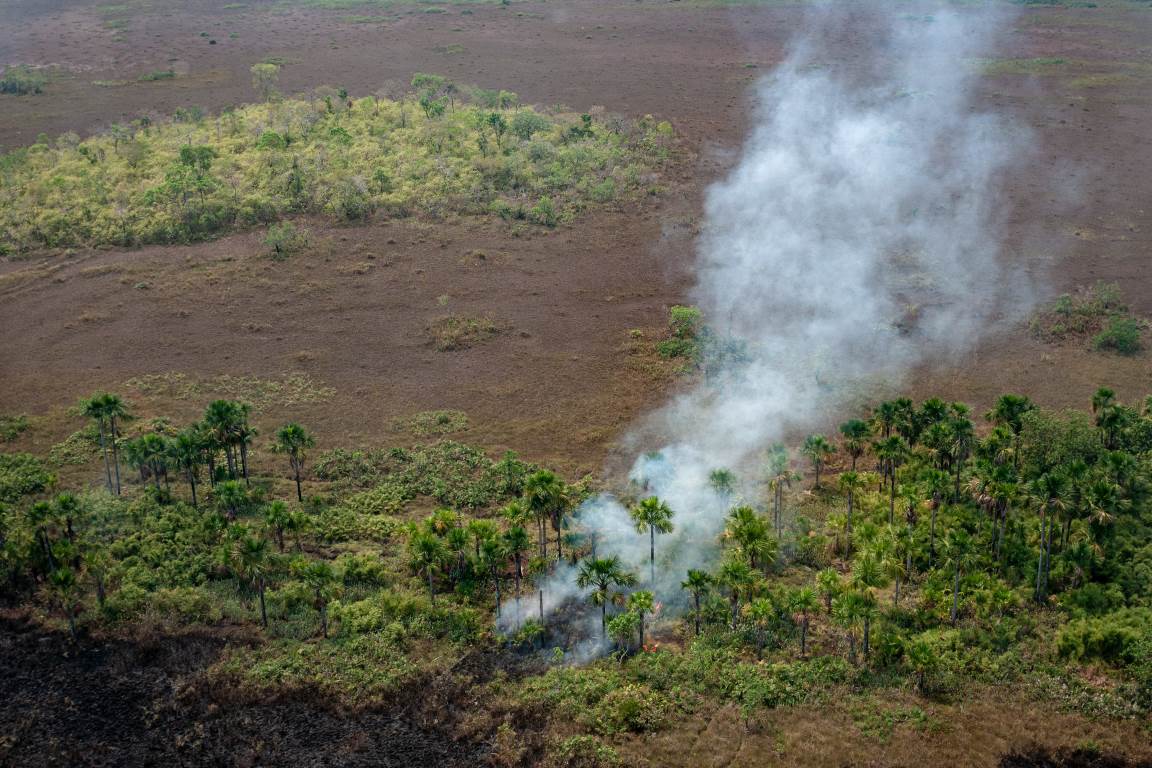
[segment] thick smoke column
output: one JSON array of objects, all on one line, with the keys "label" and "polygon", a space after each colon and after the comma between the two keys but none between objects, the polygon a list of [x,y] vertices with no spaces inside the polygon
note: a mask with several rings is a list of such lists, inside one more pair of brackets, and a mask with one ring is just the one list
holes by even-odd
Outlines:
[{"label": "thick smoke column", "polygon": [[[996,177],[1020,150],[1020,136],[997,117],[972,110],[972,60],[986,54],[996,29],[1006,26],[1002,13],[981,9],[911,17],[870,4],[838,3],[817,8],[785,61],[758,85],[754,127],[736,167],[708,192],[694,299],[717,338],[741,340],[747,357],[661,409],[629,441],[637,452],[655,447],[649,435],[660,434],[666,447],[638,459],[632,474],[676,511],[675,532],[658,540],[658,555],[667,565],[654,588],[662,599],[678,598],[686,568],[714,563],[717,537],[731,503],[710,489],[707,474],[718,466],[736,469],[749,499],[763,450],[782,436],[829,420],[844,400],[881,381],[892,384],[916,362],[952,355],[973,343],[1009,282],[999,260]],[[647,539],[632,528],[626,510],[610,496],[592,499],[579,513],[580,526],[600,533],[600,552],[617,554],[642,577],[647,576]],[[576,595],[573,569],[561,568],[545,587],[546,610]],[[849,35],[865,36],[852,61],[842,59]]]}]

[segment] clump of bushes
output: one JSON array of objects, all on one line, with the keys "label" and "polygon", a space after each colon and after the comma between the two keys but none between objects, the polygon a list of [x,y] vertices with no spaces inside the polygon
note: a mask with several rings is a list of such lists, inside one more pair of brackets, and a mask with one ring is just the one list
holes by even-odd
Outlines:
[{"label": "clump of bushes", "polygon": [[[112,127],[107,134],[86,139],[42,137],[35,145],[2,156],[5,181],[0,193],[0,247],[14,252],[50,247],[188,242],[206,239],[233,228],[267,224],[298,213],[320,214],[356,222],[383,213],[390,216],[498,215],[552,228],[598,201],[643,194],[674,140],[667,125],[650,119],[609,122],[589,115],[543,114],[517,104],[513,94],[477,95],[470,104],[457,86],[437,75],[416,75],[411,93],[356,99],[332,89],[317,89],[314,99],[277,99],[264,89],[265,102],[230,109],[211,121],[197,108],[180,109],[169,123],[144,120]],[[14,68],[3,79],[9,92],[24,92],[39,83],[29,71]],[[279,257],[291,248],[293,231],[286,225],[271,228],[269,247]],[[148,80],[167,79],[175,74],[167,70],[143,76]]]},{"label": "clump of bushes", "polygon": [[1047,341],[1056,342],[1072,338],[1090,338],[1092,348],[1103,351],[1112,351],[1127,355],[1134,354],[1142,348],[1141,337],[1146,323],[1131,315],[1117,284],[1099,282],[1093,286],[1061,296],[1050,306],[1037,313],[1031,321],[1031,330],[1036,337]]},{"label": "clump of bushes", "polygon": [[11,442],[15,440],[30,427],[26,415],[0,415],[0,442]]},{"label": "clump of bushes", "polygon": [[309,245],[309,239],[307,231],[297,227],[291,222],[281,222],[270,225],[263,240],[263,244],[269,249],[269,255],[274,259],[279,260],[284,259],[301,251]]},{"label": "clump of bushes", "polygon": [[23,496],[43,492],[55,481],[55,477],[36,456],[25,453],[0,453],[0,503],[16,502]]},{"label": "clump of bushes", "polygon": [[699,308],[688,306],[673,306],[669,311],[669,338],[658,343],[657,350],[661,357],[668,358],[682,358],[693,360],[698,359],[700,348],[699,341],[701,314]]},{"label": "clump of bushes", "polygon": [[456,315],[450,315],[435,320],[429,327],[429,332],[433,339],[436,349],[440,351],[451,351],[463,349],[495,337],[504,329],[488,317],[475,318]]},{"label": "clump of bushes", "polygon": [[43,75],[24,65],[9,66],[0,78],[0,94],[20,95],[41,94],[46,80]]}]

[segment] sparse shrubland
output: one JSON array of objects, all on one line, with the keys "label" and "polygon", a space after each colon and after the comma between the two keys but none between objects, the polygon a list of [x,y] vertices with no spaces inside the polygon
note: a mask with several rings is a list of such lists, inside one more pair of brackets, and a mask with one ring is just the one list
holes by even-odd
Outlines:
[{"label": "sparse shrubland", "polygon": [[[253,67],[255,89],[267,100],[209,116],[196,108],[180,109],[170,122],[139,121],[115,126],[104,135],[82,140],[70,134],[0,156],[0,247],[12,252],[55,247],[181,243],[209,238],[232,229],[270,223],[297,213],[321,214],[347,222],[377,217],[493,215],[549,227],[570,219],[588,207],[648,191],[654,174],[669,156],[673,139],[670,126],[647,117],[635,121],[598,119],[588,115],[542,113],[518,104],[513,93],[464,90],[439,75],[416,75],[412,91],[390,90],[391,96],[350,97],[344,90],[319,89],[307,98],[279,99],[276,90],[276,64]],[[269,248],[282,256],[283,225],[269,233]]]},{"label": "sparse shrubland", "polygon": [[1054,303],[1036,313],[1031,322],[1032,333],[1038,338],[1052,342],[1058,342],[1070,339],[1089,339],[1092,349],[1110,351],[1125,355],[1137,354],[1143,347],[1141,337],[1148,323],[1132,314],[1123,299],[1118,285],[1100,282],[1091,287],[1058,297]]}]

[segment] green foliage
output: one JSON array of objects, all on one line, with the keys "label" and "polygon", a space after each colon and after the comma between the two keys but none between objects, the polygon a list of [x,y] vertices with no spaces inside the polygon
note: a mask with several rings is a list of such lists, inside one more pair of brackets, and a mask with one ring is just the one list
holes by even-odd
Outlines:
[{"label": "green foliage", "polygon": [[441,505],[456,508],[484,508],[519,494],[525,479],[535,468],[521,461],[512,453],[505,454],[499,461],[493,461],[480,449],[449,440],[409,450],[397,449],[389,451],[353,451],[337,449],[322,453],[316,459],[314,471],[321,479],[343,481],[362,487],[385,479],[406,498],[429,497]]},{"label": "green foliage", "polygon": [[449,434],[467,430],[469,425],[468,417],[464,412],[453,410],[436,410],[420,412],[405,420],[397,421],[397,427],[409,431],[414,435],[420,437]]},{"label": "green foliage", "polygon": [[10,442],[14,441],[29,428],[29,423],[27,417],[23,415],[0,415],[0,442]]},{"label": "green foliage", "polygon": [[495,337],[504,329],[489,317],[476,318],[450,315],[434,320],[428,329],[437,350],[446,351],[465,349]]},{"label": "green foliage", "polygon": [[1152,637],[1152,610],[1146,608],[1120,609],[1104,616],[1080,619],[1072,622],[1061,629],[1057,638],[1057,646],[1062,657],[1069,658],[1077,661],[1095,659],[1113,663],[1131,662],[1137,645]]},{"label": "green foliage", "polygon": [[297,227],[291,222],[282,222],[270,225],[263,240],[263,244],[269,249],[269,255],[274,259],[283,259],[295,254],[307,248],[309,241],[308,232]]},{"label": "green foliage", "polygon": [[522,705],[530,707],[543,707],[562,718],[569,719],[601,735],[608,735],[626,732],[639,733],[657,730],[665,725],[677,707],[671,699],[646,685],[628,681],[616,670],[600,664],[581,668],[565,667],[553,668],[543,675],[528,679],[518,694]]},{"label": "green foliage", "polygon": [[547,768],[617,768],[623,764],[617,752],[594,736],[580,735],[567,738],[557,744],[550,752],[546,764]]},{"label": "green foliage", "polygon": [[44,491],[55,482],[55,477],[44,465],[42,461],[33,455],[25,453],[0,453],[0,503],[13,503],[18,501],[24,496],[40,493]]},{"label": "green foliage", "polygon": [[339,621],[341,635],[381,634],[395,644],[416,638],[431,639],[446,639],[456,642],[476,641],[480,636],[483,622],[477,610],[440,601],[432,605],[427,596],[389,590],[376,592],[363,600],[332,603],[332,616]]},{"label": "green foliage", "polygon": [[1093,347],[1098,350],[1114,351],[1124,355],[1134,355],[1142,349],[1141,335],[1144,327],[1143,323],[1132,317],[1114,317],[1109,319],[1101,332],[1092,338]]},{"label": "green foliage", "polygon": [[1129,355],[1134,354],[1142,349],[1141,336],[1146,323],[1130,314],[1117,284],[1098,282],[1094,286],[1061,296],[1051,305],[1036,314],[1031,321],[1032,333],[1043,340],[1058,341],[1072,337],[1089,338],[1094,349]]},{"label": "green foliage", "polygon": [[38,94],[42,93],[46,78],[40,73],[26,66],[10,66],[5,69],[3,76],[0,76],[0,94],[23,95]]},{"label": "green foliage", "polygon": [[234,228],[271,223],[293,213],[319,214],[346,220],[362,220],[375,215],[440,217],[451,214],[484,216],[497,209],[523,210],[528,221],[551,227],[595,203],[591,190],[611,188],[613,196],[642,194],[642,178],[661,165],[668,138],[646,120],[617,131],[572,115],[541,115],[498,96],[496,109],[461,102],[453,84],[438,75],[418,75],[413,80],[420,109],[413,109],[409,94],[397,100],[366,98],[345,101],[330,94],[310,101],[275,98],[271,64],[259,64],[252,70],[265,103],[242,106],[210,119],[194,109],[181,110],[171,122],[139,123],[81,141],[43,142],[3,157],[4,184],[0,186],[0,245],[14,252],[47,247],[187,242],[209,238]]}]

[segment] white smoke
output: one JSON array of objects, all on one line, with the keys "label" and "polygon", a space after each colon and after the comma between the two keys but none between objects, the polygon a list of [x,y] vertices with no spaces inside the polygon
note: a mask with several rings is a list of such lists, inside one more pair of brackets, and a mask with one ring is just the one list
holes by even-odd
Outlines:
[{"label": "white smoke", "polygon": [[[654,587],[660,600],[681,599],[679,585],[687,569],[715,562],[716,540],[732,502],[709,488],[708,472],[719,467],[736,468],[750,499],[763,449],[784,436],[828,421],[837,408],[876,382],[895,383],[914,364],[947,358],[971,346],[1014,283],[1000,262],[998,176],[1023,149],[1023,135],[1000,117],[973,110],[973,60],[988,54],[998,28],[1009,26],[1002,12],[989,9],[937,10],[930,16],[908,16],[883,5],[834,2],[815,8],[783,63],[757,85],[754,127],[735,169],[708,190],[693,299],[717,338],[738,340],[744,347],[744,362],[727,367],[660,410],[630,436],[630,449],[653,448],[652,435],[661,435],[666,447],[637,459],[632,474],[676,511],[674,533],[657,538],[660,577]],[[646,582],[648,571],[648,536],[636,533],[621,503],[605,496],[590,500],[577,514],[581,529],[599,531],[599,554],[616,554]],[[575,569],[562,567],[544,584],[546,611],[576,596]]]}]

